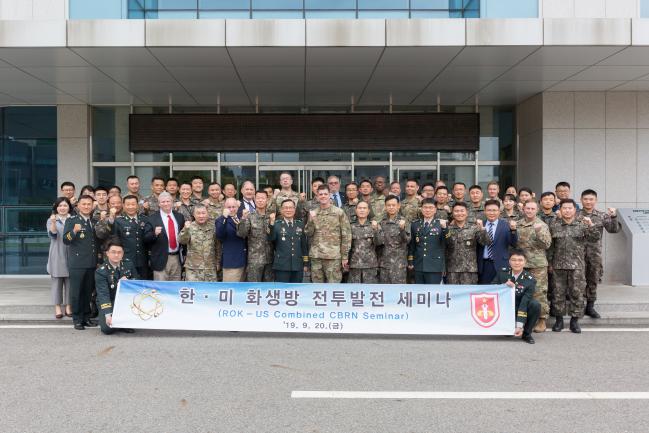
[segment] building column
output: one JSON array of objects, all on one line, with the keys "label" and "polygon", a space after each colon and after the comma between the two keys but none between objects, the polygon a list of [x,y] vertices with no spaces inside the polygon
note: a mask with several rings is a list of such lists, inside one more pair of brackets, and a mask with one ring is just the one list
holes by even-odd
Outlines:
[{"label": "building column", "polygon": [[90,157],[90,107],[86,105],[58,105],[57,110],[57,153],[58,167],[57,171],[58,185],[65,181],[72,181],[76,185],[78,193],[82,186],[90,183],[91,176]]}]

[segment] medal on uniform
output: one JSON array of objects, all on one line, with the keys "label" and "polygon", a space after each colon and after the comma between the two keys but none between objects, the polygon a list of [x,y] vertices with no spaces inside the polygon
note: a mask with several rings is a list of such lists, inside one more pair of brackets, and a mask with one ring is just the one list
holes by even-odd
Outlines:
[{"label": "medal on uniform", "polygon": [[417,235],[416,240],[416,242],[419,243],[420,241],[419,237]]},{"label": "medal on uniform", "polygon": [[126,236],[130,236],[130,231],[126,231],[125,235],[126,233]]},{"label": "medal on uniform", "polygon": [[115,284],[111,284],[111,289],[114,289],[115,288]]},{"label": "medal on uniform", "polygon": [[286,241],[286,238],[284,237],[281,238],[282,241]]},{"label": "medal on uniform", "polygon": [[80,237],[80,239],[84,239],[85,237],[85,236],[84,232],[81,232]]},{"label": "medal on uniform", "polygon": [[466,241],[466,245],[469,246],[471,245],[471,241]]}]

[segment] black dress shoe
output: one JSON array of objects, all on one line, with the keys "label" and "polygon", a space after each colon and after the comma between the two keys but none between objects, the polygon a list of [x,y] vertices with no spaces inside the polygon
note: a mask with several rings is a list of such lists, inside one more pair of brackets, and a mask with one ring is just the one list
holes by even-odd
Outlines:
[{"label": "black dress shoe", "polygon": [[121,330],[122,332],[131,334],[135,332],[134,329],[130,328],[122,328]]},{"label": "black dress shoe", "polygon": [[532,335],[530,334],[523,334],[522,336],[522,340],[527,343],[530,344],[535,344],[535,341]]},{"label": "black dress shoe", "polygon": [[598,319],[602,317],[601,316],[594,308],[594,301],[588,301],[587,304],[585,311],[585,315],[586,315],[594,319]]},{"label": "black dress shoe", "polygon": [[85,327],[83,323],[75,323],[74,325],[74,329],[77,330],[85,330]]},{"label": "black dress shoe", "polygon": [[564,327],[563,317],[561,316],[556,316],[555,319],[555,323],[552,328],[552,331],[555,332],[560,332]]},{"label": "black dress shoe", "polygon": [[96,321],[92,320],[87,320],[82,324],[86,327],[97,327],[98,325],[98,323]]},{"label": "black dress shoe", "polygon": [[579,324],[578,322],[578,318],[576,317],[572,317],[570,323],[569,328],[570,326],[570,331],[574,333],[581,333],[581,329]]}]

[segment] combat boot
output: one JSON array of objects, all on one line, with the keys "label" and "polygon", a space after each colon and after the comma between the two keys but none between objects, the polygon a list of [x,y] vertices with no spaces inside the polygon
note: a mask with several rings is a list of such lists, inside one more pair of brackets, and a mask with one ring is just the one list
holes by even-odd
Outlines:
[{"label": "combat boot", "polygon": [[564,325],[563,316],[556,316],[555,319],[555,323],[552,328],[552,331],[555,332],[560,332],[564,327]]},{"label": "combat boot", "polygon": [[586,315],[594,319],[598,319],[602,317],[601,316],[594,308],[594,301],[588,301],[587,304],[585,311],[585,315]]},{"label": "combat boot", "polygon": [[570,323],[569,328],[570,326],[570,331],[574,333],[581,333],[581,329],[579,324],[578,321],[578,317],[572,317]]},{"label": "combat boot", "polygon": [[537,333],[541,333],[545,332],[547,327],[546,323],[546,319],[542,318],[540,318],[537,322],[536,326],[534,327],[533,332]]}]

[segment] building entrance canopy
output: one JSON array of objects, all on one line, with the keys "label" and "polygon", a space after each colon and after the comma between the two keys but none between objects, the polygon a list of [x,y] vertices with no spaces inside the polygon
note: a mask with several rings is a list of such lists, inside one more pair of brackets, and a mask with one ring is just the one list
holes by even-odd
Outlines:
[{"label": "building entrance canopy", "polygon": [[626,91],[649,90],[649,19],[451,19],[355,20],[127,20],[29,21],[0,21],[0,104],[60,104],[240,107],[293,107],[294,111],[322,107],[387,107],[391,105],[417,108],[441,105],[512,105],[543,91]]}]

